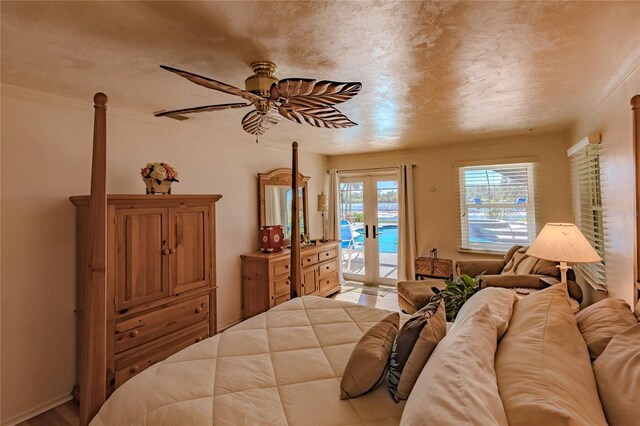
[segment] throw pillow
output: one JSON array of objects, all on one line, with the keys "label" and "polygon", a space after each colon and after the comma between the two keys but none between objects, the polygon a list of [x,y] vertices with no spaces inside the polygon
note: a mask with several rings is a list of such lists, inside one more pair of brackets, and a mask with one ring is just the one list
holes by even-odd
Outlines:
[{"label": "throw pillow", "polygon": [[479,291],[466,301],[458,313],[453,326],[454,327],[486,305],[488,306],[497,326],[497,338],[499,341],[506,332],[513,310],[513,306],[517,299],[515,292],[509,289],[494,287],[489,287]]},{"label": "throw pillow", "polygon": [[390,390],[396,402],[407,399],[420,373],[436,346],[446,333],[446,322],[444,302],[439,300],[429,303],[415,313],[403,326],[395,340],[389,362],[388,382]]},{"label": "throw pillow", "polygon": [[607,425],[599,400],[594,376],[591,366],[588,350],[577,326],[568,297],[566,284],[558,284],[519,300],[515,303],[509,327],[498,345],[495,357],[495,368],[500,395],[510,425]]},{"label": "throw pillow", "polygon": [[396,312],[388,315],[369,329],[358,342],[351,354],[340,383],[341,391],[341,399],[355,398],[368,392],[373,389],[381,382],[385,372],[392,345],[398,333],[399,313]]},{"label": "throw pillow", "polygon": [[638,323],[628,304],[623,299],[617,299],[607,298],[587,307],[576,314],[575,317],[582,336],[587,344],[591,359],[594,360],[603,352],[613,337],[624,331],[630,327]]},{"label": "throw pillow", "polygon": [[[406,403],[400,424],[406,426],[443,425],[486,426],[509,426],[498,389],[494,367],[494,359],[497,342],[497,333],[495,321],[488,305],[483,305],[464,318],[455,321],[455,325],[437,346],[418,379]],[[537,424],[534,420],[530,424]]]},{"label": "throw pillow", "polygon": [[607,421],[611,426],[623,426],[637,424],[640,417],[640,395],[638,391],[640,387],[640,324],[636,324],[614,337],[604,351],[592,365],[595,375],[598,390]]}]

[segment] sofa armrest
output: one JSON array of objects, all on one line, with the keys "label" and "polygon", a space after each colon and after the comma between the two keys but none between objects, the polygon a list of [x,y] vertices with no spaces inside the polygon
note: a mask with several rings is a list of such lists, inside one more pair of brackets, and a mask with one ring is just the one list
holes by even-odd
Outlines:
[{"label": "sofa armrest", "polygon": [[[581,288],[574,280],[568,279],[567,282],[567,289],[570,297],[574,299],[579,303],[582,303],[583,299],[583,293]],[[541,276],[540,280],[547,286],[553,285],[561,282],[559,280],[553,277]]]},{"label": "sofa armrest", "polygon": [[497,275],[501,273],[505,265],[503,260],[468,260],[467,261],[461,260],[456,262],[456,270],[458,277],[464,274],[475,277],[484,272],[489,275]]},{"label": "sofa armrest", "polygon": [[480,286],[481,288],[492,287],[515,288],[543,289],[547,284],[541,280],[541,276],[537,275],[525,274],[527,275],[487,275],[483,276]]}]

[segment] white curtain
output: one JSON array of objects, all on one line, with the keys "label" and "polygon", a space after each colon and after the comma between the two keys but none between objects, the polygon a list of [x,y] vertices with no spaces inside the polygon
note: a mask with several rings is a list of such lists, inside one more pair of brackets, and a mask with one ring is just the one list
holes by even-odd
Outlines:
[{"label": "white curtain", "polygon": [[413,187],[413,166],[409,164],[403,164],[398,167],[398,185],[399,189],[398,200],[399,205],[398,218],[399,223],[398,248],[398,280],[413,280],[415,276],[416,242],[415,234],[415,217]]},{"label": "white curtain", "polygon": [[[340,215],[340,190],[339,186],[340,182],[340,176],[337,169],[331,169],[329,172],[328,208],[328,213],[327,238],[335,240],[341,240]],[[338,270],[340,283],[344,285],[345,281],[343,274],[342,266],[341,264]]]}]

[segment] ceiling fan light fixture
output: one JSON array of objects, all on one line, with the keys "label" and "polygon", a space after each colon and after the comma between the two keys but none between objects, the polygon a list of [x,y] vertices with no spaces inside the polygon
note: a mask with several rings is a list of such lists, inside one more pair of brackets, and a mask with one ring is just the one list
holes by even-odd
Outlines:
[{"label": "ceiling fan light fixture", "polygon": [[245,90],[251,92],[258,94],[264,97],[269,97],[271,88],[273,84],[277,84],[279,80],[274,76],[277,69],[276,65],[274,63],[266,61],[262,61],[258,62],[251,63],[251,68],[254,74],[245,80]]}]

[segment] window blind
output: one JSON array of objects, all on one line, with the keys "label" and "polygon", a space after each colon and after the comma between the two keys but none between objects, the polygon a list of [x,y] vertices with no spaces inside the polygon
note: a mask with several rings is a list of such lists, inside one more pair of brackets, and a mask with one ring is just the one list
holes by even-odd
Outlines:
[{"label": "window blind", "polygon": [[572,181],[574,196],[574,207],[575,223],[596,250],[603,260],[597,263],[581,264],[574,267],[575,271],[590,285],[597,290],[606,286],[606,274],[605,264],[606,260],[605,239],[605,222],[603,212],[601,185],[600,152],[600,144],[587,143],[577,149],[571,149],[569,152],[571,164]]},{"label": "window blind", "polygon": [[514,245],[529,245],[535,237],[535,205],[533,171],[533,163],[520,163],[516,164],[506,164],[463,167],[459,168],[460,208],[460,219],[459,248],[463,250],[497,252],[505,252]]}]

